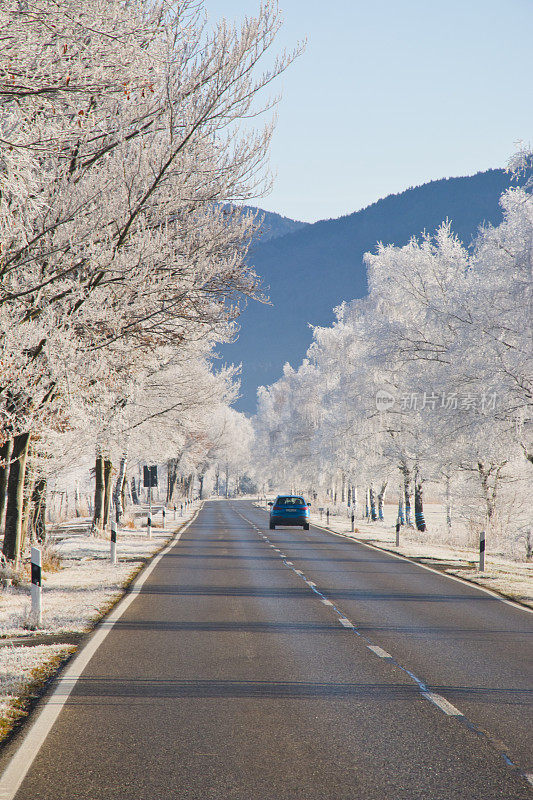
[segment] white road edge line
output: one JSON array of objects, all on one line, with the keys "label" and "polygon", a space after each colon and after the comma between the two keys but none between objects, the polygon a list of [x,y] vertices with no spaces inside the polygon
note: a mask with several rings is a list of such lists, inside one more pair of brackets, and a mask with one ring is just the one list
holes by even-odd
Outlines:
[{"label": "white road edge line", "polygon": [[368,649],[372,651],[376,655],[381,658],[392,658],[392,656],[384,650],[378,646],[371,645],[367,645]]},{"label": "white road edge line", "polygon": [[39,751],[70,695],[81,674],[116,623],[139,594],[142,587],[159,562],[172,548],[181,537],[182,533],[195,521],[201,509],[200,507],[192,517],[149,564],[134,581],[129,592],[119,602],[102,623],[98,624],[86,645],[78,652],[59,679],[58,684],[31,726],[0,778],[0,800],[13,800]]},{"label": "white road edge line", "polygon": [[422,696],[431,702],[447,715],[452,716],[465,716],[459,710],[443,697],[436,693],[428,691],[424,692],[421,692]]}]

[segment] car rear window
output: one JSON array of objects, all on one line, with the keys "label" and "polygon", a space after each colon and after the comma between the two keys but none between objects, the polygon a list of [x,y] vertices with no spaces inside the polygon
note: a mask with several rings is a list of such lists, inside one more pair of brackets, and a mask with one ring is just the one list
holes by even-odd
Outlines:
[{"label": "car rear window", "polygon": [[292,496],[287,496],[283,497],[278,497],[275,505],[284,506],[300,506],[305,505],[305,501],[302,497]]}]

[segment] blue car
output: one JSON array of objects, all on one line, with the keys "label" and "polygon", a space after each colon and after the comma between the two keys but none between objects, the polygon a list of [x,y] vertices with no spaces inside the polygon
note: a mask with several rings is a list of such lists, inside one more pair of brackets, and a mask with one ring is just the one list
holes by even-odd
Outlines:
[{"label": "blue car", "polygon": [[302,526],[304,530],[309,530],[309,511],[310,503],[306,503],[303,497],[299,496],[285,495],[278,495],[273,503],[269,502],[270,510],[270,521],[269,526],[271,530],[276,528],[276,525],[293,526]]}]

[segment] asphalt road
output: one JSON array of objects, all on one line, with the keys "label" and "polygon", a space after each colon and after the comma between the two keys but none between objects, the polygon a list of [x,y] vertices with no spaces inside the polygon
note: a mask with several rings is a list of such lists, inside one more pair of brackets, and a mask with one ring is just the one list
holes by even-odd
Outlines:
[{"label": "asphalt road", "polygon": [[533,616],[474,588],[315,528],[268,530],[268,515],[246,502],[208,502],[197,518],[158,565],[82,673],[16,795],[19,800],[297,800],[526,800],[532,792],[522,773],[533,773],[531,754],[531,640]]}]

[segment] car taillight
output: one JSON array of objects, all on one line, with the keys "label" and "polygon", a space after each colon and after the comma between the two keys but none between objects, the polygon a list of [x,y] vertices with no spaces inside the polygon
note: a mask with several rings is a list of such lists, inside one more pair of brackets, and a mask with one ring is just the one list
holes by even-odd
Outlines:
[{"label": "car taillight", "polygon": [[274,506],[273,509],[275,511],[280,511],[281,509],[282,508],[278,506]]}]

